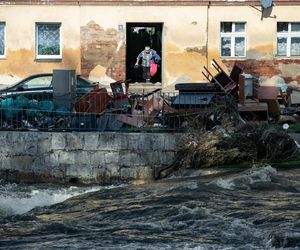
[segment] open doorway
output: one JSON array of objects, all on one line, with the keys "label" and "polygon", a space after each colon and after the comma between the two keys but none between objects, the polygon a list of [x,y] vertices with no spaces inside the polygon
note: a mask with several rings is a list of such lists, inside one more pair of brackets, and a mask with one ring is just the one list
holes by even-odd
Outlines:
[{"label": "open doorway", "polygon": [[[135,68],[136,59],[140,52],[144,50],[145,46],[149,46],[156,51],[158,55],[162,58],[162,33],[163,23],[127,23],[126,26],[126,79],[130,79],[134,82],[144,83],[146,79],[143,79],[143,71],[142,67]],[[151,83],[161,83],[162,79],[161,66],[162,60],[158,64],[157,73],[151,79]]]}]

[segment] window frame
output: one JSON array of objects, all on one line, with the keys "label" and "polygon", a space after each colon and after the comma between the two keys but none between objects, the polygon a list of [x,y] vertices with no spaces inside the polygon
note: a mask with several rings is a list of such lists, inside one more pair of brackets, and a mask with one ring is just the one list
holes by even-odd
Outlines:
[{"label": "window frame", "polygon": [[4,24],[4,54],[0,54],[0,59],[6,59],[6,22],[4,21],[0,21],[0,24]]},{"label": "window frame", "polygon": [[[62,59],[62,23],[60,22],[36,22],[35,25],[35,47],[36,59],[48,59],[53,60],[58,59]],[[38,52],[38,26],[40,25],[59,25],[59,40],[60,54],[58,55],[39,55]]]},{"label": "window frame", "polygon": [[[281,57],[300,57],[300,52],[299,55],[291,55],[291,39],[294,38],[300,38],[300,31],[296,32],[292,32],[291,28],[293,23],[299,23],[300,25],[300,21],[298,22],[277,22],[276,29],[277,29],[276,32],[277,36],[276,37],[276,56]],[[286,38],[287,42],[286,55],[279,55],[278,52],[278,38]],[[288,31],[286,32],[278,32],[278,23],[288,23]]]},{"label": "window frame", "polygon": [[[244,58],[246,57],[247,49],[247,35],[246,37],[247,31],[247,22],[243,21],[222,21],[220,24],[220,54],[221,58]],[[235,55],[235,44],[236,46],[235,39],[238,38],[244,38],[245,43],[244,50],[244,54],[241,56],[239,56]],[[223,56],[222,53],[222,38],[230,38],[231,42],[231,45],[230,49],[231,51],[231,55],[229,56]],[[230,32],[222,32],[222,23],[228,23],[226,22],[231,22],[232,24],[232,31]],[[244,25],[244,32],[237,32],[235,31],[235,27],[237,23],[243,23]]]}]

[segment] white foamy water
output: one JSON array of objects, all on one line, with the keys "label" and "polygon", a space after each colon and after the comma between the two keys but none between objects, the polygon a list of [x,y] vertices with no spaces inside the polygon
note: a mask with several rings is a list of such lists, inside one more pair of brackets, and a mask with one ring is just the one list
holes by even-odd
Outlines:
[{"label": "white foamy water", "polygon": [[61,188],[37,189],[33,186],[31,190],[22,190],[18,191],[19,187],[17,184],[11,184],[1,185],[0,183],[0,217],[15,214],[22,214],[27,212],[36,207],[48,206],[62,202],[72,197],[80,195],[86,193],[98,191],[102,189],[114,188],[116,186],[100,187],[102,186],[86,187],[77,187],[73,186],[65,188]]},{"label": "white foamy water", "polygon": [[[300,249],[300,219],[299,215],[300,193],[300,169],[275,169],[270,166],[248,169],[237,169],[211,175],[189,178],[160,180],[155,183],[147,183],[139,186],[129,185],[114,188],[110,190],[104,190],[100,186],[98,191],[59,203],[59,205],[33,210],[27,215],[0,218],[0,249],[66,249],[81,249],[130,250],[145,249],[149,250],[172,249],[200,250],[205,249],[247,250],[278,249]],[[0,183],[0,207],[4,205],[3,200],[13,209],[33,203],[27,210],[35,206],[52,204],[77,194],[92,191],[94,187],[69,188],[46,185],[4,185]]]},{"label": "white foamy water", "polygon": [[252,184],[262,182],[260,183],[272,182],[271,177],[277,173],[276,169],[272,168],[269,164],[267,166],[259,168],[255,167],[238,174],[234,176],[224,178],[220,178],[209,183],[210,184],[215,185],[221,188],[229,190],[233,190],[237,187],[250,188],[248,187]]}]

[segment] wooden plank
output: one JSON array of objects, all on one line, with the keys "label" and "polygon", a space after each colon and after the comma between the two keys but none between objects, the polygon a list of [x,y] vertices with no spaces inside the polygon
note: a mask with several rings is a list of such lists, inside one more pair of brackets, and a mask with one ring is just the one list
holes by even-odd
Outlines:
[{"label": "wooden plank", "polygon": [[245,103],[244,105],[238,104],[238,110],[241,112],[247,112],[264,111],[268,111],[268,107],[267,103]]},{"label": "wooden plank", "polygon": [[260,86],[258,90],[258,96],[259,100],[272,100],[277,99],[277,97],[279,94],[279,89],[278,87],[270,86]]}]

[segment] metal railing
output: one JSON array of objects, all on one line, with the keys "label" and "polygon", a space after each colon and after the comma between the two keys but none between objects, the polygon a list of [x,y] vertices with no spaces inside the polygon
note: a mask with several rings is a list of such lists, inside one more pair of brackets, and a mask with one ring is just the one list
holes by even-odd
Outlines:
[{"label": "metal railing", "polygon": [[0,130],[66,131],[171,131],[180,131],[185,129],[184,123],[187,118],[202,114],[204,116],[211,113],[219,99],[226,98],[222,95],[213,93],[187,93],[181,94],[173,92],[165,93],[158,91],[145,95],[129,95],[121,93],[107,93],[105,89],[101,89],[97,88],[87,93],[82,93],[75,96],[49,92],[31,93],[4,93],[0,94]]}]

